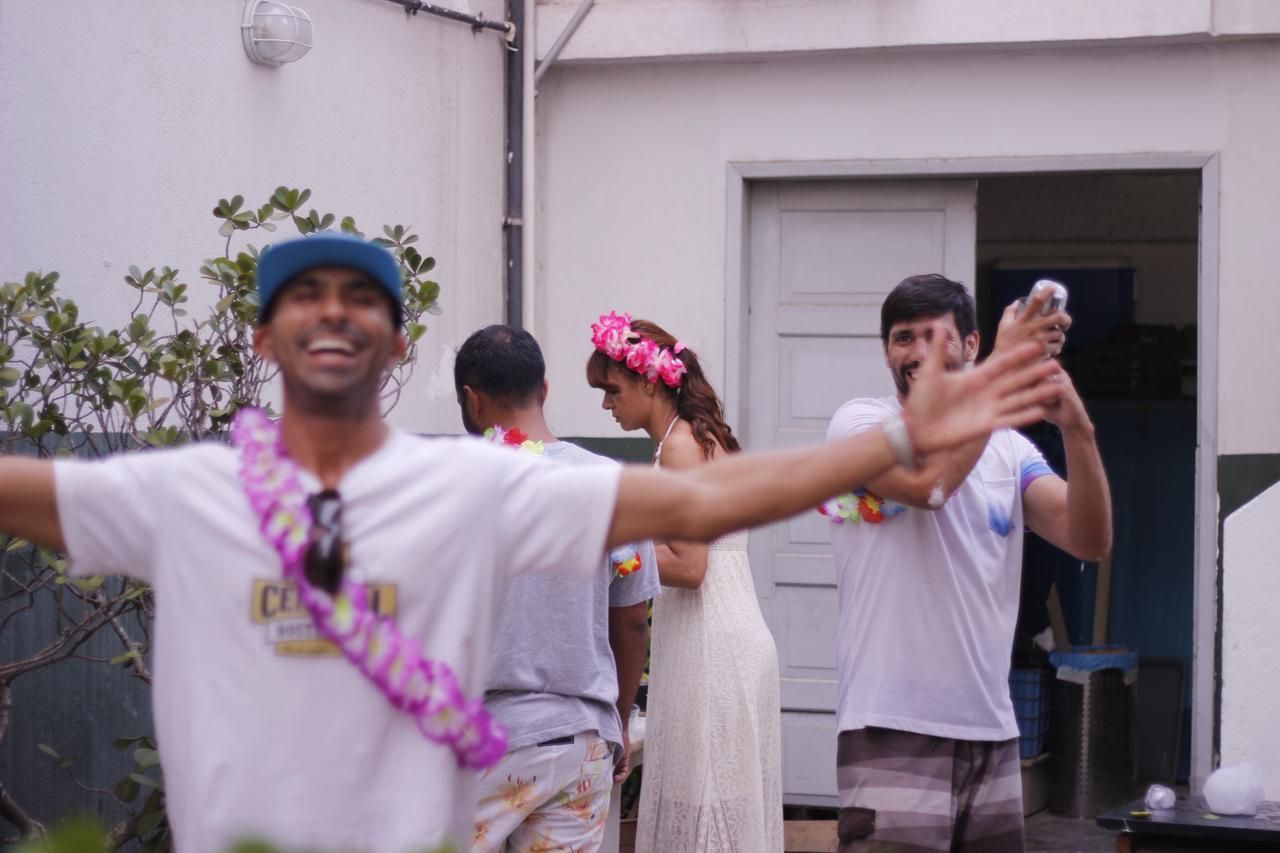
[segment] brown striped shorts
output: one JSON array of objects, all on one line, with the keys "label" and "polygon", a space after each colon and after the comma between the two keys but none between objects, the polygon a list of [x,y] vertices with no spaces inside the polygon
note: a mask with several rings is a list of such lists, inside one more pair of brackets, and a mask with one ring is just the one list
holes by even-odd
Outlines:
[{"label": "brown striped shorts", "polygon": [[838,820],[839,853],[955,851],[966,853],[1016,853],[1025,849],[1018,739],[999,742],[956,740],[887,729],[869,728],[841,732],[838,739],[837,776],[841,806]]}]

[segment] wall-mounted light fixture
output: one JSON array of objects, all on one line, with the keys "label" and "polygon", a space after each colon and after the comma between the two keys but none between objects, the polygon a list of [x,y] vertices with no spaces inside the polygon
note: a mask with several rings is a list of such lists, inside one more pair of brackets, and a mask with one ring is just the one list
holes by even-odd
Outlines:
[{"label": "wall-mounted light fixture", "polygon": [[312,47],[313,30],[311,18],[304,10],[275,0],[246,0],[242,21],[242,38],[247,55],[253,62],[275,66],[301,59]]}]

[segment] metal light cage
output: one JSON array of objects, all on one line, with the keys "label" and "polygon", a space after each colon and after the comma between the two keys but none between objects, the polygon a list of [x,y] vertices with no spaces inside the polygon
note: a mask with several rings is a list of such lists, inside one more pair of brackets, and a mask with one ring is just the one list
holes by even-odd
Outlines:
[{"label": "metal light cage", "polygon": [[275,66],[301,59],[313,45],[313,28],[311,18],[304,10],[275,0],[247,0],[242,20],[242,37],[246,53],[253,62]]}]

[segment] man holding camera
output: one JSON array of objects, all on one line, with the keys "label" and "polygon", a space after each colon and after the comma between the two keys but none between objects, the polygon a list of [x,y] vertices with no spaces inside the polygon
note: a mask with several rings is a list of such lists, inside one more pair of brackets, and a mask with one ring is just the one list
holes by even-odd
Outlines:
[{"label": "man holding camera", "polygon": [[[1007,682],[1019,600],[1023,526],[1083,560],[1098,560],[1111,550],[1112,534],[1109,490],[1089,417],[1069,378],[1061,373],[1062,392],[1045,416],[1062,430],[1070,480],[1055,475],[1028,439],[1008,428],[930,458],[922,469],[896,468],[823,508],[831,520],[840,599],[838,732],[839,839],[842,853],[883,848],[949,851],[1019,851],[1024,844],[1018,733]],[[944,334],[947,370],[972,368],[979,345],[974,301],[963,285],[936,274],[906,278],[893,289],[882,306],[881,333],[886,362],[897,388],[896,398],[850,400],[834,415],[827,438],[835,439],[872,429],[899,411],[910,394],[934,334]],[[996,354],[1027,340],[1040,340],[1056,355],[1071,319],[1052,305],[1047,290],[1006,308],[996,337]]]}]

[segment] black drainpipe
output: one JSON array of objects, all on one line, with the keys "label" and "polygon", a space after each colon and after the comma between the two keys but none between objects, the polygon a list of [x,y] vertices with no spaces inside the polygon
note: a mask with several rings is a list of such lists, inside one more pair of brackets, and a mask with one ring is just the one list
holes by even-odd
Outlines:
[{"label": "black drainpipe", "polygon": [[505,273],[506,323],[514,328],[523,328],[524,299],[523,280],[523,203],[524,98],[523,53],[526,32],[524,14],[525,0],[507,0],[507,18],[514,28],[514,39],[506,52],[505,94],[506,114],[505,164],[506,168],[505,216],[503,220]]},{"label": "black drainpipe", "polygon": [[525,37],[525,0],[507,0],[507,21],[490,21],[479,15],[471,15],[421,0],[389,0],[405,9],[407,15],[415,16],[420,12],[469,24],[476,33],[486,29],[505,34],[505,211],[503,219],[504,240],[506,323],[517,328],[523,328],[523,145],[524,135],[523,112],[524,103],[523,48]]}]

